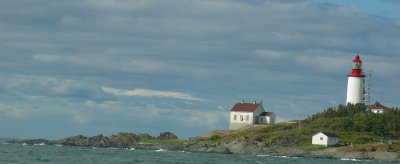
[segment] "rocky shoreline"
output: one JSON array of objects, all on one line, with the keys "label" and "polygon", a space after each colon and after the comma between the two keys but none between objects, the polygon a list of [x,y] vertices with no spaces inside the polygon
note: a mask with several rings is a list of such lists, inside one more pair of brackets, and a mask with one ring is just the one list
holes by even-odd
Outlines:
[{"label": "rocky shoreline", "polygon": [[211,153],[237,154],[248,155],[284,156],[295,157],[325,158],[338,159],[350,159],[373,160],[396,161],[400,161],[399,153],[365,148],[347,147],[349,146],[322,148],[315,150],[306,150],[295,145],[286,138],[284,137],[280,137],[270,142],[263,142],[261,138],[256,137],[252,138],[245,137],[232,140],[228,140],[216,137],[204,138],[194,138],[187,140],[178,140],[178,137],[174,134],[170,132],[163,132],[158,137],[154,137],[147,134],[121,133],[109,136],[109,137],[101,135],[86,137],[82,135],[79,135],[59,140],[53,141],[43,139],[19,140],[8,141],[9,143],[33,145],[37,144],[56,145],[90,147],[103,147],[124,148],[147,149],[156,150],[160,149],[182,151],[192,152]]}]

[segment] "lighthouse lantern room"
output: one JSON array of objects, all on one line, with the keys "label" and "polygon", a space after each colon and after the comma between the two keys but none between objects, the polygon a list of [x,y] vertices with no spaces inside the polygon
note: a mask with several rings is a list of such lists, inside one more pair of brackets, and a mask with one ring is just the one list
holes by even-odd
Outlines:
[{"label": "lighthouse lantern room", "polygon": [[365,75],[363,74],[362,67],[362,62],[360,59],[359,55],[357,54],[353,60],[352,62],[353,62],[352,72],[351,73],[346,76],[348,76],[347,95],[346,104],[352,103],[350,104],[364,103],[364,81]]}]

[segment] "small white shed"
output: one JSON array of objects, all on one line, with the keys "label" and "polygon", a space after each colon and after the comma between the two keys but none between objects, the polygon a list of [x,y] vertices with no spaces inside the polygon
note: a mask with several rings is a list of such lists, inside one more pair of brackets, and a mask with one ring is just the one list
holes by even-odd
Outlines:
[{"label": "small white shed", "polygon": [[389,108],[383,105],[378,102],[375,102],[375,103],[368,106],[368,108],[371,112],[376,113],[384,113],[386,109],[387,111]]},{"label": "small white shed", "polygon": [[320,132],[314,135],[313,134],[312,140],[312,144],[315,145],[322,145],[327,146],[334,145],[339,143],[339,139],[337,135],[335,133],[327,132]]}]

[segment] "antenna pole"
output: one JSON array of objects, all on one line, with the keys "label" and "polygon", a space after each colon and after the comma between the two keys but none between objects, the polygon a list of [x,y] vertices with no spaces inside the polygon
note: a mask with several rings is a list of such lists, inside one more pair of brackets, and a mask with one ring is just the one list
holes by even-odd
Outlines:
[{"label": "antenna pole", "polygon": [[370,69],[368,69],[367,72],[366,80],[363,82],[365,82],[364,85],[364,102],[367,107],[370,103],[371,91],[371,82],[372,74]]},{"label": "antenna pole", "polygon": [[299,131],[301,128],[301,116],[300,114],[299,121]]}]

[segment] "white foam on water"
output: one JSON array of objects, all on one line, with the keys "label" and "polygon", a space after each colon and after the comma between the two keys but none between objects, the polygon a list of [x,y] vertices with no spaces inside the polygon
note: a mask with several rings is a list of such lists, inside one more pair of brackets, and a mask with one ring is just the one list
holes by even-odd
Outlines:
[{"label": "white foam on water", "polygon": [[117,150],[121,148],[109,147],[111,148],[107,148],[113,150]]},{"label": "white foam on water", "polygon": [[28,144],[26,143],[22,143],[22,145],[26,146]]},{"label": "white foam on water", "polygon": [[363,160],[352,158],[342,158],[339,160],[350,161],[369,161],[367,160]]},{"label": "white foam on water", "polygon": [[270,157],[270,155],[263,154],[259,154],[256,156],[261,157]]},{"label": "white foam on water", "polygon": [[57,144],[54,146],[61,147],[63,146],[61,144]]},{"label": "white foam on water", "polygon": [[154,150],[157,152],[165,152],[167,150],[163,149],[158,149],[160,150]]},{"label": "white foam on water", "polygon": [[43,143],[35,144],[33,145],[37,146],[41,146],[46,145],[46,144],[42,142]]}]

